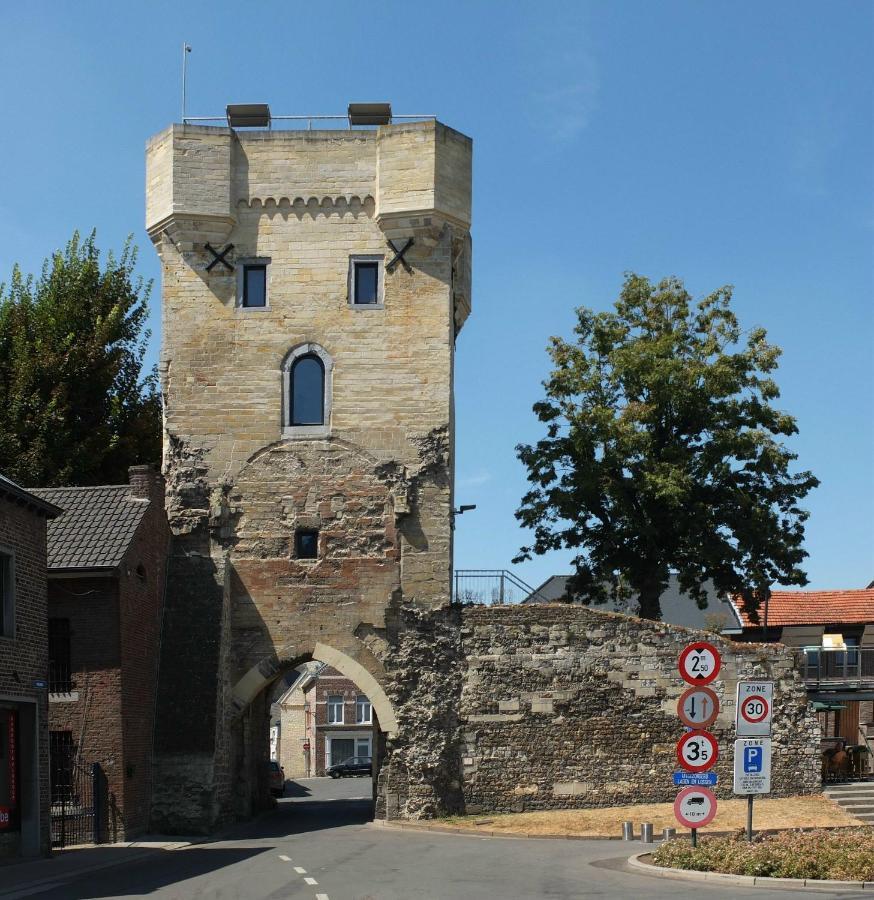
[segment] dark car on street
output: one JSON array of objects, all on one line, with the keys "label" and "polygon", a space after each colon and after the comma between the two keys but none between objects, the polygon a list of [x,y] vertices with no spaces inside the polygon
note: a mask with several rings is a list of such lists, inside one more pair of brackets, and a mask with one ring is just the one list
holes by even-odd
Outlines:
[{"label": "dark car on street", "polygon": [[352,757],[342,762],[331,766],[327,770],[326,774],[333,778],[339,778],[345,776],[359,776],[370,775],[372,770],[372,761],[370,757]]}]

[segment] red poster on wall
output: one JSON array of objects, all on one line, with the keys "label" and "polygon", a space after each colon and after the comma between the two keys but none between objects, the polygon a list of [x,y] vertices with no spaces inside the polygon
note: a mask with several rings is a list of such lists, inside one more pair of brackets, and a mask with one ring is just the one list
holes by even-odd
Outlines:
[{"label": "red poster on wall", "polygon": [[19,787],[18,783],[17,732],[17,714],[16,710],[0,710],[0,830],[9,830],[17,827]]}]

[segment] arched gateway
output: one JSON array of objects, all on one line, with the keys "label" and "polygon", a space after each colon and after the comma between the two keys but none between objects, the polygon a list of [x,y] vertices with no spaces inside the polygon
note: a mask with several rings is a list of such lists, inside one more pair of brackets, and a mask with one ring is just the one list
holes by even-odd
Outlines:
[{"label": "arched gateway", "polygon": [[470,309],[470,140],[433,120],[354,131],[237,131],[227,128],[175,125],[153,138],[147,146],[147,226],[162,263],[163,342],[161,372],[164,397],[167,509],[173,536],[161,648],[152,827],[177,832],[206,831],[265,802],[267,689],[282,673],[308,659],[320,659],[347,675],[371,698],[383,739],[379,743],[393,799],[376,805],[388,815],[406,816],[406,796],[422,797],[428,773],[415,771],[414,754],[391,760],[405,727],[403,709],[391,700],[399,623],[409,609],[434,610],[450,601],[453,482],[452,390],[454,341]]}]

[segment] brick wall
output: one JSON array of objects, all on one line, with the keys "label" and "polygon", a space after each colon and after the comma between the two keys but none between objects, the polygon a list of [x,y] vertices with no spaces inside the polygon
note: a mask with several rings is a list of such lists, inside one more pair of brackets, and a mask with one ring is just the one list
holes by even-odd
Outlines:
[{"label": "brick wall", "polygon": [[77,761],[85,767],[99,762],[106,776],[109,795],[109,828],[112,839],[120,839],[124,834],[124,763],[122,722],[121,663],[119,637],[118,581],[114,577],[49,579],[49,617],[69,620],[70,626],[70,653],[72,692],[68,695],[55,694],[50,697],[49,711],[50,731],[70,731]]},{"label": "brick wall", "polygon": [[128,838],[149,828],[152,786],[152,763],[158,659],[169,535],[164,508],[163,479],[148,473],[137,473],[132,470],[132,491],[139,491],[150,500],[149,508],[122,563],[119,584],[123,746],[125,775],[123,799],[125,834]]},{"label": "brick wall", "polygon": [[[36,758],[27,769],[28,774],[39,781],[40,851],[47,854],[50,849],[49,822],[48,732],[47,691],[35,688],[34,681],[46,681],[48,676],[48,648],[46,602],[46,517],[0,496],[0,545],[13,551],[15,560],[15,639],[0,636],[0,706],[21,709],[35,701],[38,741]],[[0,855],[18,854],[22,849],[19,834],[0,833]],[[29,787],[22,776],[22,791]]]}]

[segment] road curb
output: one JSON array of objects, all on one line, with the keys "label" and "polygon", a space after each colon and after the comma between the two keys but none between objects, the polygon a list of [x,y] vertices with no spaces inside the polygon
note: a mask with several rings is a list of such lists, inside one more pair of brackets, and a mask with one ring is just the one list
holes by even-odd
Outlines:
[{"label": "road curb", "polygon": [[738,875],[727,873],[705,872],[656,866],[649,862],[644,862],[642,858],[652,856],[652,850],[631,855],[628,860],[629,866],[636,871],[652,876],[695,881],[703,881],[715,884],[730,884],[749,887],[806,889],[817,890],[829,889],[874,891],[874,882],[862,882],[808,879],[796,879]]}]

